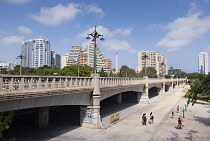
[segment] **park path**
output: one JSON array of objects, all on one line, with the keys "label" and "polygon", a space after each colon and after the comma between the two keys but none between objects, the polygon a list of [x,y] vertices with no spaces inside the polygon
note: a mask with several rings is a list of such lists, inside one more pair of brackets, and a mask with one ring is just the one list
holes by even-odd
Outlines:
[{"label": "park path", "polygon": [[[166,95],[162,95],[152,98],[154,99],[150,99],[150,104],[149,104],[138,110],[129,116],[125,118],[119,122],[113,125],[99,133],[95,134],[86,140],[95,141],[99,140],[102,141],[108,140],[117,141],[121,140],[128,141],[139,141],[139,140],[143,141],[147,141],[153,138],[156,133],[164,122],[166,118],[174,107],[175,107],[180,100],[180,99],[184,94],[182,93],[182,89],[179,89],[166,93]],[[146,113],[148,120],[150,112],[152,112],[155,118],[154,120],[154,124],[147,124],[146,126],[142,126],[141,122],[141,118],[143,113]],[[127,113],[126,109],[122,111]]]},{"label": "park path", "polygon": [[[199,101],[198,103],[193,106],[189,105],[187,108],[187,112],[185,112],[185,117],[183,121],[184,126],[182,130],[180,129],[176,129],[178,117],[182,116],[182,113],[175,113],[173,120],[171,117],[171,112],[172,110],[176,111],[177,104],[181,107],[186,103],[187,99],[183,98],[184,94],[181,89],[177,89],[166,93],[166,95],[160,95],[150,99],[150,104],[145,105],[139,104],[133,106],[129,108],[125,109],[121,111],[116,111],[117,113],[124,114],[129,113],[131,110],[136,111],[122,119],[118,122],[105,129],[96,129],[78,128],[59,136],[50,139],[49,141],[67,141],[74,140],[101,141],[108,141],[106,140],[115,141],[153,141],[160,140],[158,141],[167,140],[180,140],[203,141],[210,141],[210,113],[207,112],[210,108],[205,107],[203,102]],[[154,124],[147,124],[146,126],[142,126],[141,121],[142,114],[146,113],[148,120],[149,118],[149,113],[153,111],[154,118]]]}]

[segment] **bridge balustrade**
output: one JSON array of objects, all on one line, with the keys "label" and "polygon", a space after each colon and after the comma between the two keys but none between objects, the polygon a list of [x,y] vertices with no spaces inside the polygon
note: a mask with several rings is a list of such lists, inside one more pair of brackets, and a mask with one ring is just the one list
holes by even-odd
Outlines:
[{"label": "bridge balustrade", "polygon": [[28,76],[22,75],[24,76],[12,75],[0,75],[0,91],[17,91],[24,90],[41,89],[60,88],[82,87],[88,86],[92,86],[92,78],[90,77],[78,77],[60,76]]},{"label": "bridge balustrade", "polygon": [[[82,77],[62,76],[42,76],[16,75],[0,75],[0,92],[5,91],[18,91],[23,90],[44,89],[65,88],[85,87],[89,86],[93,86],[92,79],[92,77]],[[119,77],[100,77],[99,80],[100,86],[114,85],[135,84],[140,84],[145,83],[146,78],[139,78]],[[177,81],[179,80],[177,79],[149,78],[147,80],[150,82],[165,82],[170,81],[168,82]]]}]

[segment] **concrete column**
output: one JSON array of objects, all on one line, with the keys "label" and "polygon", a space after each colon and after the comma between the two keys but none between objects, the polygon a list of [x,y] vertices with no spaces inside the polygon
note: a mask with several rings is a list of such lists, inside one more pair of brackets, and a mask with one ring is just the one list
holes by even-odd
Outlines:
[{"label": "concrete column", "polygon": [[47,127],[49,124],[49,107],[41,107],[39,108],[38,109],[36,115],[35,123],[37,127],[42,128]]},{"label": "concrete column", "polygon": [[174,90],[174,85],[172,80],[172,83],[169,89],[170,90]]},{"label": "concrete column", "polygon": [[51,87],[51,88],[55,88],[55,78],[52,78]]},{"label": "concrete column", "polygon": [[163,85],[159,93],[159,95],[165,95],[165,82],[163,82]]},{"label": "concrete column", "polygon": [[37,89],[40,89],[41,87],[41,82],[42,84],[41,79],[42,78],[38,78],[37,85]]},{"label": "concrete column", "polygon": [[24,79],[25,78],[21,77],[19,83],[19,90],[24,90]]},{"label": "concrete column", "polygon": [[[13,81],[14,81],[13,77],[12,77],[9,82],[9,89],[12,90],[13,90]],[[1,77],[0,79],[1,81]],[[0,83],[1,83],[1,82],[0,81]]]},{"label": "concrete column", "polygon": [[148,87],[148,77],[145,77],[146,85],[145,86],[145,90],[142,94],[141,98],[139,102],[141,104],[150,104],[148,94],[149,96]]},{"label": "concrete column", "polygon": [[3,89],[3,79],[1,75],[0,78],[0,93]]},{"label": "concrete column", "polygon": [[115,95],[115,100],[117,104],[121,104],[122,102],[122,93],[118,93],[120,94]]},{"label": "concrete column", "polygon": [[92,98],[90,102],[91,105],[86,107],[80,107],[80,126],[84,127],[89,128],[99,129],[104,128],[101,122],[100,111],[100,89],[99,74],[92,74],[92,85],[94,86],[94,90],[92,96]]},{"label": "concrete column", "polygon": [[143,94],[142,92],[137,92],[137,102],[140,103],[142,103],[140,101]]},{"label": "concrete column", "polygon": [[32,89],[33,84],[33,80],[32,76],[29,80],[29,89],[28,87],[29,90]]}]

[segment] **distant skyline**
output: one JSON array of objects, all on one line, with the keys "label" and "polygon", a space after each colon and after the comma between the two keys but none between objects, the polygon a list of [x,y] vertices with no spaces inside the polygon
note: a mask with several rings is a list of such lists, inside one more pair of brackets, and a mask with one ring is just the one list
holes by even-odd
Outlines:
[{"label": "distant skyline", "polygon": [[44,37],[50,41],[52,50],[61,55],[68,54],[71,46],[76,46],[80,45],[85,49],[87,43],[92,42],[85,39],[88,33],[93,33],[95,24],[99,33],[104,35],[105,41],[97,41],[99,47],[106,59],[111,59],[113,63],[113,68],[115,68],[115,56],[117,51],[119,58],[119,67],[126,65],[136,70],[138,64],[137,60],[139,51],[155,51],[166,58],[168,63],[168,67],[178,68],[188,73],[193,72],[198,72],[198,54],[203,51],[210,53],[210,0],[128,0],[93,0],[89,1],[85,0],[61,0],[57,1],[47,0],[0,0],[0,16],[1,20],[0,27],[0,62],[8,62],[9,60],[19,62],[16,57],[21,54],[21,42],[39,37]]}]

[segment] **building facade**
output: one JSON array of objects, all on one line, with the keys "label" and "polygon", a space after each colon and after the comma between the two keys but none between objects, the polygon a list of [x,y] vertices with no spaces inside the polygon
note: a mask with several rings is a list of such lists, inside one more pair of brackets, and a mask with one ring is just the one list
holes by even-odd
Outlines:
[{"label": "building facade", "polygon": [[14,70],[14,67],[17,65],[21,65],[19,63],[15,63],[11,61],[7,62],[3,62],[5,63],[1,62],[0,63],[0,69],[5,68],[8,70]]},{"label": "building facade", "polygon": [[54,52],[56,51],[51,50],[51,67],[54,68],[60,69],[61,67],[61,55],[60,55],[56,53]]},{"label": "building facade", "polygon": [[[149,67],[153,67],[155,68],[157,72],[157,76],[163,76],[168,74],[168,72],[167,59],[165,58],[161,55],[154,51],[142,51],[138,52],[138,69],[137,67],[138,72],[139,72],[146,67],[146,68]],[[147,55],[146,56],[146,57],[143,56]]]},{"label": "building facade", "polygon": [[[99,49],[97,44],[96,47],[96,68],[97,72],[101,71],[102,67],[106,73],[106,67],[104,63],[105,58],[104,57],[101,51]],[[87,59],[88,66],[94,67],[94,63],[93,65],[94,61],[94,43],[88,43],[86,47],[87,57],[88,55],[88,61]]]},{"label": "building facade", "polygon": [[179,72],[183,72],[182,71],[181,69],[175,69],[171,66],[169,70],[168,71],[168,75],[173,76],[177,73]]},{"label": "building facade", "polygon": [[80,55],[82,48],[81,46],[71,46],[69,55],[69,59],[74,59],[75,64],[79,65],[79,60],[77,59],[81,56]]},{"label": "building facade", "polygon": [[106,72],[108,72],[108,73],[112,71],[112,60],[108,59],[104,60],[104,63],[106,67]]},{"label": "building facade", "polygon": [[198,73],[203,74],[208,74],[209,70],[208,57],[208,53],[206,52],[200,52],[198,58]]},{"label": "building facade", "polygon": [[42,66],[46,65],[51,67],[51,56],[50,41],[42,37],[38,37],[40,38],[37,38],[25,41],[26,42],[22,42],[21,52],[24,57],[25,55],[25,59],[22,60],[22,66],[24,67],[35,68],[44,67]]}]

